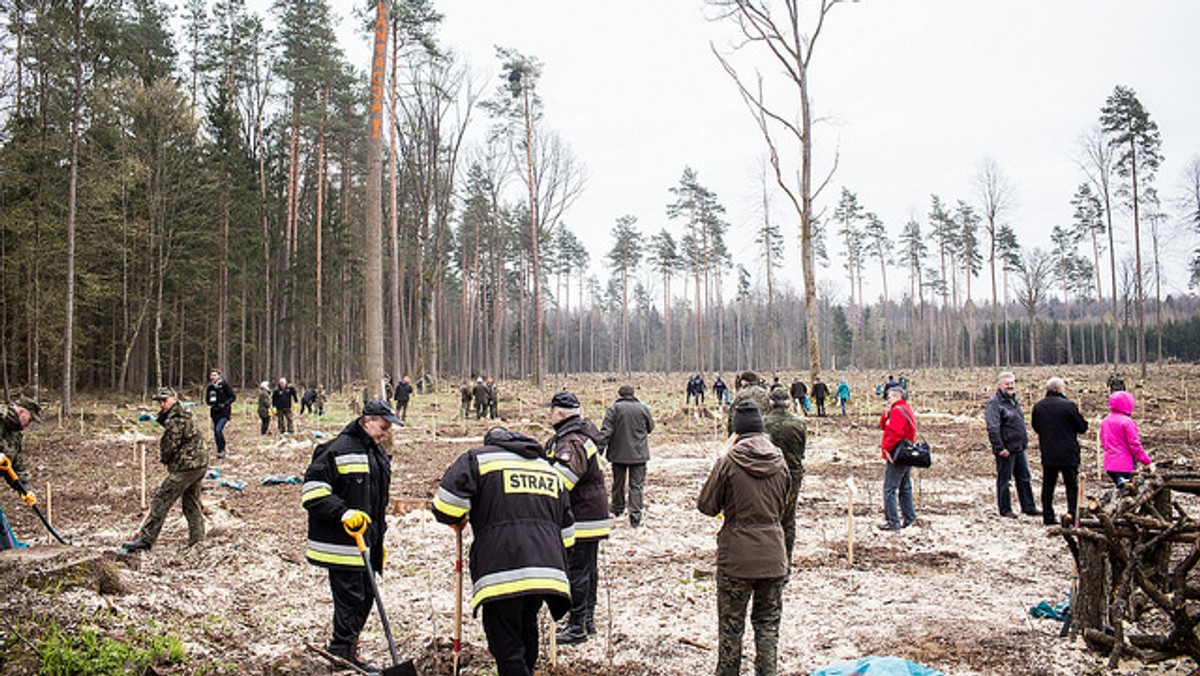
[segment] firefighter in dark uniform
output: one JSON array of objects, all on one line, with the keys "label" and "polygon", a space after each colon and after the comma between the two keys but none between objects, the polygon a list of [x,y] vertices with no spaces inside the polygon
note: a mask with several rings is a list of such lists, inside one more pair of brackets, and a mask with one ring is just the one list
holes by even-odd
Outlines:
[{"label": "firefighter in dark uniform", "polygon": [[366,524],[363,538],[367,546],[373,570],[381,571],[386,559],[384,540],[391,474],[391,458],[380,445],[394,426],[403,425],[387,401],[376,399],[367,402],[360,417],[350,422],[334,440],[316,447],[306,472],[302,489],[302,504],[308,513],[308,536],[306,557],[311,564],[327,568],[334,606],[333,633],[327,651],[367,671],[378,670],[358,657],[358,638],[370,612],[374,598],[362,557],[347,528],[357,530]]},{"label": "firefighter in dark uniform", "polygon": [[574,544],[574,523],[567,488],[561,476],[550,464],[540,444],[523,434],[496,427],[488,431],[481,446],[460,455],[444,473],[431,508],[436,519],[460,528],[469,520],[475,537],[468,556],[472,587],[472,609],[482,608],[484,630],[500,676],[532,676],[538,655],[537,614],[544,601],[555,619],[565,616],[571,604],[567,570],[567,548]]},{"label": "firefighter in dark uniform", "polygon": [[598,554],[600,542],[609,536],[608,499],[603,470],[599,464],[598,443],[600,432],[591,421],[581,416],[579,400],[572,393],[564,391],[556,394],[550,402],[549,420],[556,432],[546,444],[546,453],[552,465],[562,476],[570,495],[571,506],[575,522],[575,544],[568,552],[571,605],[569,620],[564,628],[556,634],[559,644],[572,644],[586,641],[589,634],[595,634],[594,611],[597,600],[598,574]]}]

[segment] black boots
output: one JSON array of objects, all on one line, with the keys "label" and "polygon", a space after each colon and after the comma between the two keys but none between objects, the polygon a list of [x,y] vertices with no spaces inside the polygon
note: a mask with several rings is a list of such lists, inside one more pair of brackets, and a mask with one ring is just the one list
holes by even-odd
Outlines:
[{"label": "black boots", "polygon": [[129,553],[144,551],[149,551],[151,548],[151,544],[143,540],[140,535],[139,535],[132,540],[123,544],[122,549]]},{"label": "black boots", "polygon": [[570,645],[585,642],[588,638],[588,633],[584,626],[570,623],[556,633],[556,640],[559,645]]}]

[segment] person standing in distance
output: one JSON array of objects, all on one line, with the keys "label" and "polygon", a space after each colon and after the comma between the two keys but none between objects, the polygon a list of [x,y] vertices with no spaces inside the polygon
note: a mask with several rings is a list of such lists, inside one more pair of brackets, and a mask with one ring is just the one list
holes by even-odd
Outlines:
[{"label": "person standing in distance", "polygon": [[1088,424],[1075,403],[1065,396],[1065,384],[1062,378],[1052,377],[1047,382],[1046,396],[1034,405],[1031,412],[1031,425],[1038,436],[1043,472],[1043,483],[1041,493],[1043,520],[1044,525],[1055,525],[1054,494],[1058,476],[1062,477],[1067,496],[1068,513],[1073,517],[1077,514],[1078,472],[1081,456],[1078,435],[1088,432]]},{"label": "person standing in distance", "polygon": [[999,514],[1004,517],[1015,517],[1011,503],[1010,482],[1015,479],[1021,511],[1028,516],[1039,516],[1043,513],[1037,509],[1032,492],[1031,477],[1026,458],[1028,435],[1022,411],[1015,392],[1015,374],[1006,371],[999,374],[997,380],[997,390],[985,406],[985,418],[990,446],[994,455],[996,467],[996,488]]},{"label": "person standing in distance", "polygon": [[496,662],[498,676],[533,676],[538,656],[538,613],[544,602],[555,620],[562,618],[571,606],[566,549],[574,545],[574,520],[565,483],[550,464],[540,444],[521,433],[495,427],[486,432],[482,445],[459,456],[444,473],[431,506],[435,519],[460,529],[469,522],[475,537],[469,552],[473,610],[482,610],[483,626],[489,650]]},{"label": "person standing in distance", "polygon": [[598,553],[601,541],[609,536],[608,502],[604,474],[599,462],[597,442],[601,435],[591,421],[581,416],[580,402],[572,393],[564,391],[554,395],[549,405],[549,421],[556,433],[546,443],[546,454],[552,466],[561,475],[569,493],[571,508],[575,521],[575,545],[568,550],[568,569],[571,592],[571,609],[567,625],[556,634],[558,643],[568,645],[586,641],[589,635],[595,633],[594,612],[597,601],[598,577]]},{"label": "person standing in distance", "polygon": [[[600,431],[599,447],[612,465],[611,508],[614,516],[620,517],[628,506],[630,525],[635,528],[640,527],[643,517],[646,467],[650,458],[648,436],[654,429],[655,423],[649,408],[635,397],[633,385],[624,384],[619,387],[617,400],[607,409]],[[626,500],[626,482],[628,478],[628,504]]]},{"label": "person standing in distance", "polygon": [[335,439],[317,446],[305,472],[300,499],[308,515],[306,559],[312,564],[327,569],[334,609],[332,637],[326,650],[366,671],[378,673],[378,668],[362,660],[358,651],[358,640],[374,602],[371,582],[355,540],[347,531],[365,528],[363,535],[374,571],[381,572],[388,556],[384,542],[391,475],[391,458],[381,445],[395,426],[403,426],[386,400],[372,399],[365,404],[359,417],[351,421]]},{"label": "person standing in distance", "polygon": [[[885,522],[879,525],[880,530],[895,531],[910,526],[916,519],[913,497],[911,476],[912,466],[900,466],[894,462],[893,451],[900,440],[915,441],[915,422],[912,411],[903,397],[903,388],[894,383],[885,393],[888,408],[880,418],[880,428],[883,432],[881,445],[885,468],[883,495]],[[899,503],[899,514],[897,510],[897,498]]]},{"label": "person standing in distance", "polygon": [[753,400],[744,400],[736,405],[733,426],[736,439],[732,448],[715,462],[697,500],[698,511],[709,516],[723,515],[723,522],[717,537],[717,602],[719,629],[717,676],[737,676],[740,672],[743,636],[747,607],[752,603],[751,617],[755,646],[755,673],[760,676],[775,676],[777,667],[778,636],[782,610],[782,591],[787,579],[788,568],[782,524],[790,481],[788,467],[779,449],[765,437],[761,413]]},{"label": "person standing in distance", "polygon": [[406,422],[407,411],[411,397],[413,393],[413,388],[409,375],[405,374],[395,387],[396,407],[397,413],[401,420]]},{"label": "person standing in distance", "polygon": [[218,369],[212,369],[209,375],[209,382],[205,390],[205,401],[210,407],[210,415],[213,425],[213,429],[218,458],[224,458],[226,454],[226,440],[224,434],[224,429],[230,419],[232,412],[232,405],[236,398],[234,390],[224,378]]},{"label": "person standing in distance", "polygon": [[148,515],[135,538],[122,546],[126,552],[149,551],[157,540],[170,507],[179,499],[188,525],[188,547],[203,541],[205,529],[200,497],[202,481],[207,471],[209,457],[193,415],[182,406],[176,393],[171,387],[161,387],[153,398],[161,405],[157,421],[164,429],[159,446],[160,462],[167,466],[168,474],[154,494]]},{"label": "person standing in distance", "polygon": [[286,378],[280,377],[277,383],[277,387],[272,394],[272,405],[276,411],[278,429],[281,434],[294,432],[294,425],[292,409],[293,404],[299,400],[295,387],[289,384]]},{"label": "person standing in distance", "polygon": [[270,418],[272,414],[272,394],[269,381],[264,380],[260,384],[256,404],[256,410],[257,414],[260,419],[261,426],[260,435],[266,435],[269,429]]}]

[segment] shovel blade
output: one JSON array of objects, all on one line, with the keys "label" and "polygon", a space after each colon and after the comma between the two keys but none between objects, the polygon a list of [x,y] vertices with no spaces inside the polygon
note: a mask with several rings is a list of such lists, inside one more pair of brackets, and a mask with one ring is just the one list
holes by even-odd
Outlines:
[{"label": "shovel blade", "polygon": [[418,673],[412,660],[407,660],[386,668],[382,672],[383,676],[418,676]]}]

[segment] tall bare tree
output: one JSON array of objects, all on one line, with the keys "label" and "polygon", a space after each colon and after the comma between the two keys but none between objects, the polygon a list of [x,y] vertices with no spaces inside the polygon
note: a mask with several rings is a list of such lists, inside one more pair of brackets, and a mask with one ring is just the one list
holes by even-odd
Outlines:
[{"label": "tall bare tree", "polygon": [[1114,169],[1114,150],[1107,140],[1101,127],[1098,125],[1080,137],[1081,158],[1078,163],[1096,192],[1096,196],[1102,203],[1104,215],[1104,226],[1108,234],[1108,248],[1110,269],[1112,300],[1111,325],[1113,343],[1112,362],[1114,370],[1119,366],[1121,359],[1120,338],[1117,320],[1119,313],[1119,303],[1117,281],[1117,270],[1113,221],[1113,197],[1112,176]]},{"label": "tall bare tree", "polygon": [[1162,160],[1160,149],[1161,141],[1157,125],[1150,117],[1132,89],[1118,85],[1107,100],[1101,112],[1101,127],[1116,154],[1115,165],[1117,173],[1129,182],[1125,185],[1133,218],[1136,270],[1137,314],[1137,349],[1141,378],[1146,376],[1143,270],[1140,244],[1141,210],[1141,194],[1153,179],[1154,174]]},{"label": "tall bare tree", "polygon": [[997,235],[1001,216],[1012,207],[1015,200],[1013,188],[995,160],[987,158],[981,164],[976,173],[975,183],[980,201],[989,247],[988,257],[992,301],[994,366],[1000,368],[1000,316],[996,274],[997,262]]},{"label": "tall bare tree", "polygon": [[[842,0],[817,0],[807,17],[800,0],[707,0],[707,4],[717,11],[716,19],[735,23],[743,39],[739,48],[753,47],[762,51],[777,63],[784,75],[787,94],[783,102],[769,101],[761,72],[755,69],[753,77],[737,68],[730,55],[724,55],[712,45],[712,51],[734,83],[752,115],[767,146],[776,181],[791,203],[800,221],[801,262],[805,286],[805,312],[810,376],[815,380],[821,372],[817,311],[817,290],[813,244],[813,202],[828,183],[829,176],[814,188],[812,165],[812,112],[810,103],[809,72],[816,44],[829,13]],[[784,155],[796,151],[800,157],[790,162]]]},{"label": "tall bare tree", "polygon": [[1022,263],[1017,272],[1020,284],[1018,291],[1018,301],[1026,311],[1029,323],[1030,357],[1030,365],[1037,365],[1037,312],[1044,302],[1048,293],[1048,283],[1054,266],[1052,257],[1039,247],[1026,252],[1021,259]]},{"label": "tall bare tree", "polygon": [[365,217],[364,253],[366,257],[364,290],[365,330],[364,358],[368,395],[375,399],[384,395],[384,363],[382,237],[382,164],[384,93],[389,18],[389,0],[377,0],[374,24],[366,164]]}]

